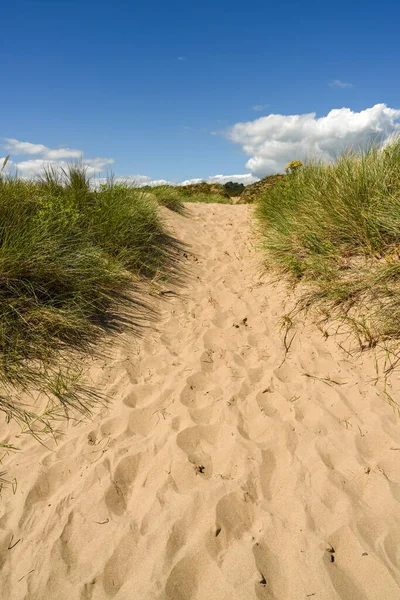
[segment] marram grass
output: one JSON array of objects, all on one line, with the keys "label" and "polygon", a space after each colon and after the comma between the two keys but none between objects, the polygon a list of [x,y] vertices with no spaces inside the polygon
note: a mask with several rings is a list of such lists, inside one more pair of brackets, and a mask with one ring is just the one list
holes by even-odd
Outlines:
[{"label": "marram grass", "polygon": [[74,352],[89,352],[106,331],[121,331],[127,326],[136,326],[141,318],[150,316],[151,310],[139,292],[139,280],[157,281],[177,276],[180,246],[168,233],[159,214],[159,204],[154,198],[139,190],[114,185],[112,181],[98,189],[92,189],[83,168],[71,167],[64,172],[46,171],[38,181],[28,181],[0,175],[0,408],[8,417],[27,424],[38,419],[42,425],[47,422],[14,401],[16,391],[35,390],[49,394],[52,413],[68,407],[87,409],[95,397],[89,392],[83,395],[74,374]]},{"label": "marram grass", "polygon": [[302,306],[310,307],[316,304],[328,315],[352,326],[363,346],[372,346],[384,341],[397,341],[400,336],[400,141],[396,140],[384,149],[372,148],[362,153],[348,151],[331,165],[314,161],[293,171],[257,198],[256,210],[263,248],[266,253],[266,263],[306,283]]},{"label": "marram grass", "polygon": [[157,198],[158,202],[162,205],[178,213],[186,214],[185,203],[205,203],[232,204],[231,199],[222,186],[218,186],[202,183],[204,184],[196,184],[189,186],[159,186],[149,189],[148,192]]}]

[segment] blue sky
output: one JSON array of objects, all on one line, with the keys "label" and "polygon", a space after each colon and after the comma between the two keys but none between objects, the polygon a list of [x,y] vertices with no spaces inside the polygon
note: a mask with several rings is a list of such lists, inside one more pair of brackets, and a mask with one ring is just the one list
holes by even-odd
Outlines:
[{"label": "blue sky", "polygon": [[[102,157],[114,160],[105,165],[121,176],[138,175],[174,181],[253,172],[254,178],[281,168],[285,158],[298,158],[301,153],[333,154],[346,141],[383,137],[396,130],[400,114],[387,112],[382,106],[373,113],[362,112],[382,103],[390,109],[400,109],[400,47],[398,31],[400,4],[391,1],[380,5],[367,1],[282,3],[186,2],[108,2],[85,0],[15,0],[2,4],[0,48],[2,79],[0,134],[5,146],[0,156],[10,152],[12,164],[47,159],[46,151],[23,153],[16,140],[52,149],[67,148],[79,150],[88,159]],[[339,113],[337,129],[345,128],[343,136],[330,132],[329,151],[320,148],[321,134],[327,124],[317,119],[346,106],[353,114]],[[289,139],[278,133],[287,121],[257,121],[268,114],[286,116],[316,113],[299,129],[293,122]],[[272,141],[277,148],[278,160],[271,159]],[[238,133],[237,123],[248,123]]]}]

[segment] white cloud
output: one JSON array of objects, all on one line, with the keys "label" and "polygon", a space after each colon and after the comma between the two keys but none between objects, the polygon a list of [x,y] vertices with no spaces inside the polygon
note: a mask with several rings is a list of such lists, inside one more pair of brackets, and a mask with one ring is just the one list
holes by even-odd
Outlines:
[{"label": "white cloud", "polygon": [[382,144],[391,136],[400,132],[400,110],[390,108],[383,104],[379,104],[358,113],[345,108],[331,110],[326,116],[317,118],[315,113],[299,115],[287,115],[273,114],[247,122],[237,123],[226,132],[230,140],[241,145],[243,152],[250,157],[246,166],[254,176],[259,177],[283,171],[286,165],[292,160],[313,157],[327,161],[331,161],[348,147],[364,148],[373,143]]},{"label": "white cloud", "polygon": [[95,175],[104,172],[111,165],[115,163],[115,160],[111,158],[102,158],[99,157],[91,159],[81,159],[82,164],[86,167],[89,175]]},{"label": "white cloud", "polygon": [[329,85],[332,87],[349,88],[354,87],[352,83],[350,83],[342,82],[342,81],[338,79],[330,82]]},{"label": "white cloud", "polygon": [[76,158],[80,158],[83,154],[81,150],[76,150],[67,148],[51,149],[41,144],[35,144],[28,142],[23,142],[13,138],[3,138],[5,142],[3,145],[6,151],[13,155],[24,155],[26,154],[31,155],[40,154],[45,158],[50,160],[57,159]]},{"label": "white cloud", "polygon": [[84,153],[80,150],[77,150],[66,148],[59,149],[47,149],[45,155],[47,159],[66,159],[71,158],[80,159]]},{"label": "white cloud", "polygon": [[267,108],[268,108],[269,104],[260,104],[252,106],[252,110],[259,112]]},{"label": "white cloud", "polygon": [[10,138],[3,138],[5,142],[3,146],[7,152],[14,155],[27,154],[40,154],[48,150],[46,146],[39,144],[35,144],[28,142],[22,142],[16,139]]},{"label": "white cloud", "polygon": [[8,172],[17,171],[20,177],[27,178],[32,178],[39,174],[46,166],[64,167],[68,164],[67,161],[73,159],[82,164],[87,168],[87,172],[91,176],[104,172],[109,166],[115,162],[113,158],[104,158],[100,157],[92,158],[83,158],[83,150],[64,148],[57,148],[53,149],[41,144],[34,144],[30,142],[25,142],[12,138],[4,138],[3,148],[11,155],[11,157],[23,155],[27,156],[38,155],[38,158],[21,160],[17,161],[13,160],[9,160],[6,168]]},{"label": "white cloud", "polygon": [[[113,179],[115,183],[122,184],[131,185],[135,187],[152,186],[152,187],[164,185],[177,185],[170,181],[163,179],[154,180],[147,176],[141,175],[128,175],[126,176],[122,176],[114,177]],[[107,181],[106,178],[98,179],[98,182],[102,183]]]},{"label": "white cloud", "polygon": [[50,164],[48,160],[42,159],[30,159],[32,160],[21,161],[17,162],[9,161],[9,170],[17,170],[18,175],[23,178],[29,179],[36,176],[38,174],[43,171],[44,168]]},{"label": "white cloud", "polygon": [[228,182],[242,183],[246,185],[253,183],[259,179],[248,172],[247,174],[221,175],[210,176],[206,178],[202,179],[197,178],[195,179],[189,179],[182,182],[177,185],[187,185],[204,182],[209,183],[215,183],[224,184]]}]

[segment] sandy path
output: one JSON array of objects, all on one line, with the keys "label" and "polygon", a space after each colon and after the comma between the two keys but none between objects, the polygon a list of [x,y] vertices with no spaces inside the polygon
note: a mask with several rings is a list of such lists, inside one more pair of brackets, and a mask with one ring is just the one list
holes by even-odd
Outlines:
[{"label": "sandy path", "polygon": [[190,258],[193,277],[184,293],[165,302],[159,327],[139,343],[133,338],[127,346],[118,348],[113,359],[92,371],[98,386],[115,400],[93,423],[70,426],[53,451],[25,438],[23,452],[4,461],[2,467],[17,477],[17,489],[2,492],[0,519],[0,596],[5,600],[242,600],[265,599],[288,600],[398,600],[400,596],[400,423],[378,385],[373,385],[374,369],[372,356],[350,362],[332,339],[327,340],[311,325],[298,332],[285,362],[278,318],[285,312],[286,294],[283,287],[260,280],[256,268],[256,253],[250,243],[250,206],[191,205],[191,218],[169,217],[177,236],[189,243],[196,259]]}]

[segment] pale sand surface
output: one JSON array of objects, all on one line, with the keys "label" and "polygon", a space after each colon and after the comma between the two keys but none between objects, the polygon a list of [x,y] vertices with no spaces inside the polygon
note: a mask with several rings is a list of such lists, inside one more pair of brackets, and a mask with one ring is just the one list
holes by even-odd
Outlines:
[{"label": "pale sand surface", "polygon": [[[113,399],[90,423],[70,424],[56,446],[47,449],[26,436],[17,440],[23,450],[3,460],[1,469],[16,480],[17,488],[2,491],[0,514],[0,597],[4,600],[246,600],[259,599],[292,600],[396,600],[400,599],[400,421],[383,394],[381,381],[374,385],[375,370],[372,354],[351,360],[332,338],[325,339],[311,323],[299,329],[285,362],[279,321],[293,301],[282,283],[272,283],[256,269],[259,252],[252,245],[250,226],[251,207],[244,205],[190,205],[191,217],[168,216],[175,234],[191,246],[192,255],[185,260],[193,275],[178,297],[170,296],[162,303],[162,317],[140,342],[132,336],[114,350],[113,357],[91,369],[96,386]],[[399,398],[399,380],[394,375],[392,395]]]}]

